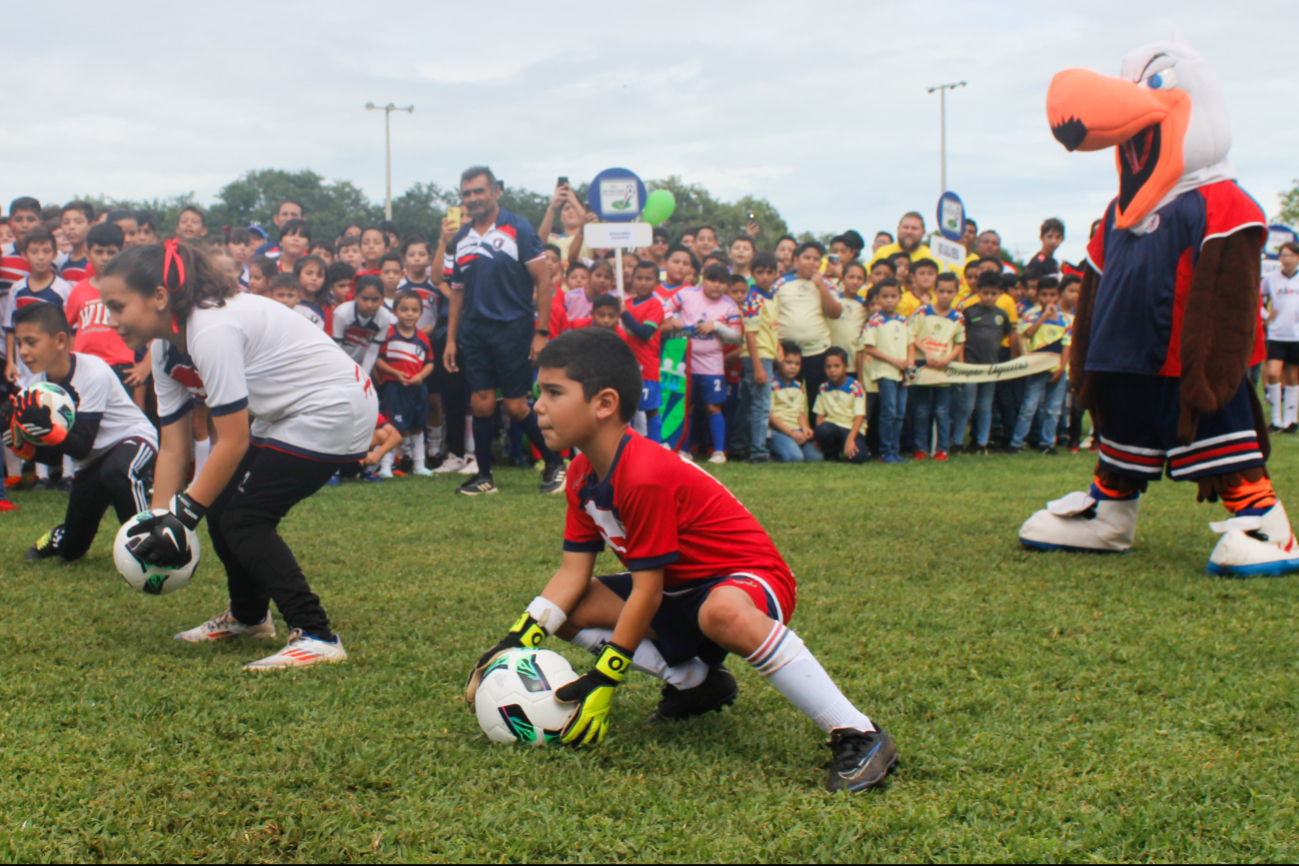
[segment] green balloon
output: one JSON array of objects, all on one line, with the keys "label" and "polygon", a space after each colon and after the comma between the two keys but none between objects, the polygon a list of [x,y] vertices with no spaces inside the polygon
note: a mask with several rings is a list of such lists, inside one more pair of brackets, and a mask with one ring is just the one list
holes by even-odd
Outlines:
[{"label": "green balloon", "polygon": [[660,189],[652,192],[647,196],[646,202],[641,214],[644,221],[652,225],[659,225],[671,217],[675,209],[675,198],[669,190]]}]

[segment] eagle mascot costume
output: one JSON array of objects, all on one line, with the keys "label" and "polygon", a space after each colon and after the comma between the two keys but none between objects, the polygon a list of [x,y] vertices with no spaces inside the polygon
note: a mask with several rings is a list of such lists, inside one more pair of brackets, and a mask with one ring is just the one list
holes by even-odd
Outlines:
[{"label": "eagle mascot costume", "polygon": [[1261,406],[1246,371],[1265,356],[1260,314],[1260,257],[1266,234],[1265,213],[1237,184],[1229,161],[1230,129],[1224,97],[1216,77],[1203,57],[1177,38],[1136,49],[1124,59],[1118,78],[1073,68],[1054,76],[1047,95],[1047,116],[1055,138],[1070,151],[1115,148],[1120,187],[1089,243],[1074,327],[1070,386],[1080,405],[1092,412],[1100,455],[1090,490],[1066,495],[1030,517],[1019,530],[1023,545],[1042,550],[1125,552],[1132,546],[1143,492],[1166,472],[1172,480],[1196,482],[1199,501],[1222,502],[1232,516],[1209,526],[1220,537],[1208,560],[1208,573],[1237,576],[1285,574],[1299,570],[1299,546],[1265,469],[1270,445]]}]

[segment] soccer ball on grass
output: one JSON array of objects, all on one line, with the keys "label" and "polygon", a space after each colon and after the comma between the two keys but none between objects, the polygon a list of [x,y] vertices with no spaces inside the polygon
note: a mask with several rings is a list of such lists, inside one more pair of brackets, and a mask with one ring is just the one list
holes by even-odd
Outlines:
[{"label": "soccer ball on grass", "polygon": [[505,652],[486,668],[474,699],[475,711],[481,727],[490,741],[501,743],[522,742],[531,746],[558,745],[561,733],[576,711],[576,705],[560,703],[553,694],[557,690],[579,678],[567,659],[554,652],[546,650],[518,649]]},{"label": "soccer ball on grass", "polygon": [[188,562],[181,566],[173,568],[145,564],[135,555],[135,547],[150,533],[150,529],[140,525],[141,521],[153,515],[161,515],[169,513],[166,509],[154,509],[134,516],[119,528],[114,544],[114,562],[122,578],[135,589],[145,594],[156,595],[168,594],[184,587],[190,580],[199,562],[200,550],[198,535],[192,530],[185,529],[185,542],[190,555]]}]

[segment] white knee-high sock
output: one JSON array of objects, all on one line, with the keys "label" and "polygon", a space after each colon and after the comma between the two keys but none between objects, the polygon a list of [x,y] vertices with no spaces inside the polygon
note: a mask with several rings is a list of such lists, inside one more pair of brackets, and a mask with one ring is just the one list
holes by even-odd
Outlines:
[{"label": "white knee-high sock", "polygon": [[35,473],[38,479],[44,479],[48,480],[50,476],[50,468],[48,465],[41,463],[35,463]]},{"label": "white knee-high sock", "polygon": [[0,448],[4,453],[4,465],[7,476],[16,477],[22,475],[22,459],[7,448]]},{"label": "white knee-high sock", "polygon": [[63,471],[63,477],[66,481],[72,479],[76,474],[76,468],[71,457],[65,455],[63,459],[63,463],[62,467]]},{"label": "white knee-high sock", "polygon": [[777,622],[771,632],[758,649],[745,659],[784,696],[826,733],[840,728],[868,732],[877,730],[870,719],[854,707],[838,688],[796,634]]},{"label": "white knee-high sock", "polygon": [[1299,421],[1299,386],[1287,386],[1283,387],[1284,422],[1283,426],[1289,426]]},{"label": "white knee-high sock", "polygon": [[[698,658],[694,658],[680,665],[670,667],[651,641],[643,640],[633,654],[632,668],[655,677],[682,690],[693,688],[703,682],[708,672],[708,666]],[[612,639],[613,631],[609,629],[588,628],[580,631],[568,642],[597,655],[603,646]]]},{"label": "white knee-high sock", "polygon": [[396,449],[392,451],[390,451],[381,458],[379,467],[381,472],[385,471],[391,474],[394,468],[394,464]]},{"label": "white knee-high sock", "polygon": [[1281,393],[1282,389],[1281,383],[1269,384],[1265,386],[1265,392],[1267,401],[1271,409],[1271,417],[1273,426],[1281,427],[1283,418],[1282,413],[1283,410]]},{"label": "white knee-high sock", "polygon": [[407,438],[410,444],[411,454],[413,463],[412,470],[420,470],[426,468],[425,435],[421,430],[420,432],[414,432]]},{"label": "white knee-high sock", "polygon": [[194,441],[194,474],[196,478],[202,471],[206,463],[211,451],[211,440],[210,439],[198,440]]},{"label": "white knee-high sock", "polygon": [[646,435],[647,429],[647,417],[645,412],[638,410],[633,417],[632,424],[633,429],[638,433],[642,435]]},{"label": "white knee-high sock", "polygon": [[443,445],[443,428],[439,426],[437,427],[426,427],[425,431],[427,446],[427,455],[431,457],[441,453]]}]

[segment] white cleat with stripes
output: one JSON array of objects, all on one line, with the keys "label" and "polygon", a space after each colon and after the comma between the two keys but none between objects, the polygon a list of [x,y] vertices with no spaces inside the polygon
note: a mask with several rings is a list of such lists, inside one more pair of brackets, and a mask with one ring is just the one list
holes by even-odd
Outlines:
[{"label": "white cleat with stripes", "polygon": [[1126,553],[1133,544],[1140,505],[1140,496],[1121,500],[1098,500],[1088,493],[1077,491],[1047,504],[1046,508],[1033,514],[1020,528],[1019,541],[1026,547],[1038,550],[1113,553]]},{"label": "white cleat with stripes", "polygon": [[194,628],[175,635],[176,640],[194,643],[201,643],[230,640],[238,637],[261,638],[274,638],[276,634],[275,627],[269,613],[262,622],[255,625],[245,625],[234,618],[229,610]]},{"label": "white cleat with stripes", "polygon": [[1206,570],[1209,574],[1233,577],[1278,576],[1299,571],[1299,544],[1294,535],[1283,505],[1279,501],[1262,516],[1236,516],[1223,521],[1210,523],[1210,528],[1222,535],[1212,553]]},{"label": "white cleat with stripes", "polygon": [[294,667],[301,667],[342,662],[346,660],[347,656],[340,639],[336,635],[334,643],[328,642],[303,634],[301,630],[295,628],[290,634],[288,642],[284,649],[271,656],[245,665],[243,670],[250,671],[279,670]]}]

